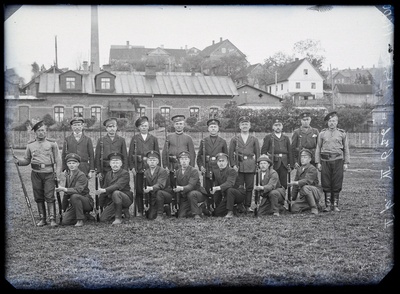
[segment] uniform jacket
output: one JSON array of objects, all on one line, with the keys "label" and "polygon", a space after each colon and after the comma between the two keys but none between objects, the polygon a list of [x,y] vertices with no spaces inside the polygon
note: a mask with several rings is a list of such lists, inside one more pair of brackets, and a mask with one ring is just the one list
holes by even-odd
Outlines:
[{"label": "uniform jacket", "polygon": [[[143,174],[144,169],[148,168],[145,157],[146,157],[147,152],[151,151],[155,151],[160,152],[159,148],[158,139],[154,136],[148,133],[145,141],[140,133],[132,137],[130,144],[128,155],[128,163],[129,169],[133,169],[135,166],[135,157],[137,164],[136,171]],[[136,155],[134,145],[136,141]]]},{"label": "uniform jacket", "polygon": [[[179,134],[175,133],[167,135],[167,140],[164,145],[162,152],[162,164],[164,168],[168,165],[167,149],[168,149],[169,159],[170,164],[173,165],[171,169],[177,170],[179,167],[178,160],[177,158],[180,152],[185,151],[189,152],[190,161],[190,165],[194,167],[195,165],[195,151],[193,142],[192,138],[188,135],[184,133]],[[168,142],[168,147],[167,145]]]},{"label": "uniform jacket", "polygon": [[318,187],[319,187],[318,172],[317,168],[311,164],[308,164],[297,169],[294,181],[298,181],[298,185],[294,186],[293,185],[292,194],[292,200],[296,200],[298,192],[301,188],[307,185]]},{"label": "uniform jacket", "polygon": [[118,172],[114,173],[112,170],[108,171],[105,177],[103,188],[107,191],[104,193],[100,194],[99,200],[100,206],[106,206],[112,202],[111,196],[114,191],[120,191],[124,193],[133,201],[133,194],[130,188],[130,184],[129,183],[130,179],[129,172],[126,170],[121,168]]},{"label": "uniform jacket", "polygon": [[320,163],[321,160],[327,160],[327,161],[339,159],[344,159],[344,163],[348,164],[350,160],[348,139],[345,131],[341,129],[335,128],[334,130],[326,129],[322,129],[318,137],[316,150],[315,155],[315,163]]},{"label": "uniform jacket", "polygon": [[113,141],[108,135],[108,134],[103,137],[98,139],[95,152],[95,168],[100,173],[101,162],[100,158],[101,154],[101,145],[103,145],[103,170],[102,168],[103,173],[107,172],[111,170],[111,168],[109,164],[109,160],[107,158],[110,153],[116,152],[121,153],[124,157],[123,164],[122,168],[126,170],[128,169],[127,151],[125,139],[117,135],[116,134]]},{"label": "uniform jacket", "polygon": [[272,133],[265,136],[261,150],[261,154],[274,155],[273,162],[274,160],[274,169],[276,170],[283,164],[286,168],[289,163],[293,166],[293,161],[289,137],[283,134],[279,138],[274,134],[276,133]]},{"label": "uniform jacket", "polygon": [[239,185],[239,181],[238,183],[239,178],[237,177],[238,173],[232,168],[228,166],[226,168],[222,169],[222,170],[218,168],[213,170],[214,178],[214,185],[216,186],[220,186],[222,194],[223,193],[229,188],[231,188],[242,189],[244,193],[244,187]]},{"label": "uniform jacket", "polygon": [[88,180],[85,174],[85,173],[78,169],[76,173],[70,173],[71,176],[67,175],[66,178],[65,187],[67,188],[67,192],[64,192],[62,207],[63,210],[66,210],[70,196],[74,194],[78,194],[86,197],[89,198],[90,204],[93,206],[94,201],[93,200],[89,193],[88,182]]},{"label": "uniform jacket", "polygon": [[152,186],[153,188],[153,192],[158,192],[156,191],[163,190],[172,193],[173,193],[170,183],[169,175],[167,171],[163,168],[159,166],[157,166],[152,176],[150,168],[145,170],[144,175],[144,176],[146,180],[146,185],[148,186]]},{"label": "uniform jacket", "polygon": [[[244,142],[241,135],[235,137],[230,141],[229,150],[229,158],[231,167],[237,165],[236,160],[237,159],[239,163],[239,172],[246,173],[254,173],[256,170],[256,161],[260,155],[260,149],[258,139],[251,135],[250,134],[246,142]],[[237,157],[235,158],[236,153]]]},{"label": "uniform jacket", "polygon": [[[206,167],[207,171],[206,175],[209,179],[210,177],[209,171],[215,168],[218,168],[216,158],[215,158],[218,153],[224,153],[228,154],[228,149],[226,141],[222,137],[216,136],[215,142],[211,141],[211,136],[209,136],[204,139]],[[203,139],[200,143],[199,150],[197,154],[197,164],[200,170],[204,166],[203,145]]]},{"label": "uniform jacket", "polygon": [[[24,157],[18,160],[18,164],[21,166],[25,166],[31,164],[34,171],[40,173],[49,173],[53,172],[52,162],[56,164],[55,171],[59,174],[61,171],[61,161],[59,153],[59,149],[57,143],[51,139],[46,138],[42,141],[35,140],[28,142]],[[39,169],[34,168],[34,166],[40,164],[43,166]]]},{"label": "uniform jacket", "polygon": [[176,182],[178,186],[183,186],[183,190],[182,192],[184,195],[191,191],[195,190],[200,192],[204,194],[207,194],[204,188],[204,187],[201,186],[200,181],[199,172],[196,168],[189,166],[188,166],[183,175],[181,167],[176,173]]},{"label": "uniform jacket", "polygon": [[74,153],[78,154],[81,158],[81,163],[80,161],[79,169],[85,173],[87,176],[89,172],[95,168],[94,161],[94,152],[92,140],[83,133],[82,133],[81,137],[78,142],[73,134],[65,138],[63,145],[62,154],[62,171],[68,170],[68,168],[65,159],[66,155],[70,153]]},{"label": "uniform jacket", "polygon": [[300,128],[294,130],[292,137],[291,149],[293,155],[294,163],[296,162],[300,164],[301,165],[299,156],[299,152],[304,148],[309,149],[313,154],[314,157],[315,155],[315,150],[317,145],[317,141],[318,135],[319,133],[317,129],[311,127],[307,128],[305,128],[301,126]]}]

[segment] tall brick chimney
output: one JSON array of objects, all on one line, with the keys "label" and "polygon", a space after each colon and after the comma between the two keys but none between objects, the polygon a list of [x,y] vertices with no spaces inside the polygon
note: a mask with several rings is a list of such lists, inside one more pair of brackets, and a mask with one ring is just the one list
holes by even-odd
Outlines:
[{"label": "tall brick chimney", "polygon": [[99,49],[99,42],[98,21],[98,14],[97,5],[92,5],[91,8],[91,66],[92,64],[91,71],[95,73],[96,73],[100,72]]}]

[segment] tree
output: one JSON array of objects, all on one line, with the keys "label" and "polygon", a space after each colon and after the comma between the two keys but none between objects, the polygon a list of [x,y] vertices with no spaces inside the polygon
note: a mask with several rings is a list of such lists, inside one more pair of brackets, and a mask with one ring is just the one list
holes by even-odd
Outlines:
[{"label": "tree", "polygon": [[166,127],[166,120],[164,116],[162,116],[162,114],[158,112],[157,112],[154,117],[154,123],[158,125],[159,127],[163,126]]},{"label": "tree", "polygon": [[185,72],[191,72],[192,70],[196,72],[201,72],[202,70],[202,63],[204,62],[204,58],[200,55],[194,55],[192,56],[188,56],[183,59],[182,64],[182,70]]},{"label": "tree", "polygon": [[186,123],[192,128],[196,125],[197,121],[197,117],[193,116],[190,116],[192,117],[188,117],[186,120]]},{"label": "tree", "polygon": [[234,53],[232,53],[217,59],[207,59],[203,64],[203,71],[213,75],[222,76],[231,76],[233,80],[246,68],[248,64],[245,58]]},{"label": "tree", "polygon": [[49,127],[50,126],[56,123],[56,122],[52,117],[50,114],[45,114],[47,115],[44,115],[42,119],[45,125]]},{"label": "tree", "polygon": [[306,58],[316,69],[320,71],[322,70],[322,66],[325,60],[325,56],[321,54],[326,51],[321,47],[321,44],[319,40],[306,39],[306,40],[299,41],[294,44],[293,50],[295,54],[300,56],[302,58]]},{"label": "tree", "polygon": [[31,72],[33,73],[32,78],[32,79],[36,77],[39,74],[40,70],[39,65],[35,62],[34,61],[31,65],[32,67]]}]

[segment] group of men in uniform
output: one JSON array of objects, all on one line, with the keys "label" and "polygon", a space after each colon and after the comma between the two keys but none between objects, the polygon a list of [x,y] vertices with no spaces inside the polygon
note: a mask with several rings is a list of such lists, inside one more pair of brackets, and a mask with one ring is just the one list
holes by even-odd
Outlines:
[{"label": "group of men in uniform", "polygon": [[[127,151],[125,139],[117,134],[117,118],[109,118],[103,123],[107,133],[99,138],[94,151],[91,139],[83,133],[84,120],[81,116],[70,120],[72,134],[64,139],[61,161],[57,143],[46,137],[47,128],[43,121],[37,123],[31,128],[35,133],[35,139],[28,143],[24,157],[20,159],[14,156],[14,161],[21,166],[31,164],[32,170],[31,175],[34,199],[37,204],[40,220],[37,226],[47,225],[45,202],[51,226],[56,226],[55,192],[63,192],[61,225],[82,226],[85,220],[94,218],[90,213],[96,206],[89,192],[88,181],[94,177],[97,182],[95,192],[99,208],[96,212],[99,221],[110,221],[114,224],[119,224],[130,217],[129,208],[134,202],[135,216],[144,216],[149,219],[162,220],[165,214],[169,216],[201,218],[204,214],[229,218],[242,213],[254,212],[258,216],[270,215],[279,216],[285,209],[287,203],[293,213],[310,210],[314,215],[322,210],[322,195],[325,194],[325,211],[339,211],[339,194],[342,188],[343,174],[349,163],[349,151],[347,135],[344,130],[337,128],[338,117],[336,112],[331,112],[325,117],[328,127],[320,132],[310,126],[311,119],[310,112],[300,114],[301,126],[295,130],[291,139],[282,133],[283,123],[279,118],[273,122],[273,132],[265,136],[261,149],[258,139],[250,134],[251,124],[249,116],[241,116],[238,121],[240,133],[232,138],[228,147],[226,140],[219,136],[220,121],[214,118],[207,121],[209,136],[202,138],[197,156],[192,138],[184,132],[185,116],[180,114],[171,118],[175,132],[167,135],[161,154],[157,138],[149,133],[149,120],[145,115],[134,122],[140,133],[134,134]],[[59,179],[61,174],[65,175],[65,185],[56,185],[54,178]],[[297,170],[293,181],[287,181],[292,168]],[[132,172],[134,185],[130,186],[130,171]],[[317,171],[321,172],[321,188]],[[291,196],[286,192],[291,186]],[[252,207],[254,197],[256,208]],[[203,180],[201,185],[200,174]]]}]

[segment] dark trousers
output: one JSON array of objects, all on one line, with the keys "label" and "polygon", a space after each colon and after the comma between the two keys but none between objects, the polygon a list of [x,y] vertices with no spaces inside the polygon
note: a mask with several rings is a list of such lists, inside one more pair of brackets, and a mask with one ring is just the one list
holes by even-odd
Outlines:
[{"label": "dark trousers", "polygon": [[283,187],[273,190],[268,193],[263,194],[258,212],[258,216],[263,216],[277,212],[279,213],[283,208],[285,197],[285,191]]},{"label": "dark trousers", "polygon": [[185,217],[189,216],[200,215],[202,212],[198,204],[204,202],[207,198],[205,194],[204,196],[201,192],[194,190],[193,190],[182,196],[180,200],[178,217]]},{"label": "dark trousers", "polygon": [[144,173],[137,173],[135,178],[135,175],[134,178],[134,184],[135,184],[134,188],[136,193],[135,194],[135,203],[137,207],[137,209],[139,213],[143,213],[144,208],[143,197],[143,187]]},{"label": "dark trousers", "polygon": [[55,187],[54,174],[52,173],[40,173],[33,171],[31,173],[31,177],[34,199],[36,203],[38,203],[42,202],[53,203],[55,202],[55,197],[54,195],[55,191]]},{"label": "dark trousers", "polygon": [[70,196],[70,204],[71,204],[64,213],[63,216],[62,224],[65,225],[74,225],[77,221],[78,220],[86,220],[85,213],[93,210],[93,206],[90,200],[87,196],[85,196],[78,194],[74,194]]},{"label": "dark trousers", "polygon": [[239,181],[239,185],[244,185],[245,189],[245,196],[244,204],[246,207],[250,207],[251,205],[252,198],[252,194],[254,183],[254,173],[245,173],[239,172],[238,175]]},{"label": "dark trousers", "polygon": [[280,168],[275,169],[274,167],[275,170],[278,174],[281,185],[286,189],[287,189],[287,184],[288,170],[284,165],[282,162],[279,167]]},{"label": "dark trousers", "polygon": [[173,194],[169,192],[162,190],[160,190],[154,193],[150,193],[150,206],[148,219],[155,219],[158,213],[159,214],[163,214],[164,210],[164,204],[169,204],[172,202]]},{"label": "dark trousers", "polygon": [[[224,192],[225,196],[222,199],[222,200],[219,204],[214,212],[215,216],[225,216],[228,212],[229,211],[233,211],[234,205],[236,204],[240,204],[244,202],[246,195],[245,189],[241,189],[229,188]],[[222,195],[221,194],[220,190],[214,194],[218,194]]]},{"label": "dark trousers", "polygon": [[344,159],[338,159],[331,161],[321,161],[321,185],[324,192],[338,193],[342,190],[343,178],[343,165]]},{"label": "dark trousers", "polygon": [[[214,201],[215,203],[215,207],[217,207],[222,198],[221,196],[220,199],[216,199],[215,195],[209,193],[213,186],[213,180],[207,177],[203,177],[203,182],[204,180],[203,186],[208,194],[207,193],[208,199],[208,208]],[[217,201],[218,200],[220,201]]]}]

